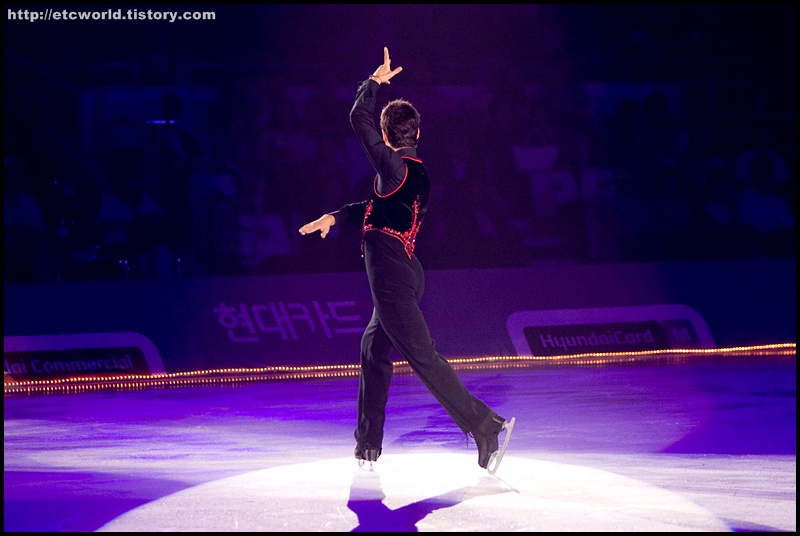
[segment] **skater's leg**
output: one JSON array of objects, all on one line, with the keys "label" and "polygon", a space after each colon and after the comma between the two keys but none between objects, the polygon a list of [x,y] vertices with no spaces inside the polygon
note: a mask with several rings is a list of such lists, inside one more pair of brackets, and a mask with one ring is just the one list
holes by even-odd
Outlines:
[{"label": "skater's leg", "polygon": [[400,353],[407,361],[416,374],[463,432],[468,433],[474,430],[491,411],[486,404],[469,392],[450,364],[435,350],[435,343],[430,337],[427,326],[421,314],[410,307],[400,316],[405,320],[393,326],[391,335]]},{"label": "skater's leg", "polygon": [[357,442],[356,457],[363,457],[358,455],[358,451],[377,450],[379,454],[382,446],[385,417],[385,411],[393,370],[393,365],[390,358],[393,347],[382,326],[377,311],[373,311],[372,317],[362,337],[360,360],[361,367],[359,379],[358,404],[358,417],[355,438]]},{"label": "skater's leg", "polygon": [[419,301],[424,290],[424,277],[421,266],[415,259],[401,268],[407,272],[403,277],[378,279],[373,289],[373,296],[383,329],[394,346],[408,362],[417,375],[463,432],[468,433],[476,429],[491,411],[488,406],[469,392],[451,366],[436,350],[427,325],[419,306]]}]

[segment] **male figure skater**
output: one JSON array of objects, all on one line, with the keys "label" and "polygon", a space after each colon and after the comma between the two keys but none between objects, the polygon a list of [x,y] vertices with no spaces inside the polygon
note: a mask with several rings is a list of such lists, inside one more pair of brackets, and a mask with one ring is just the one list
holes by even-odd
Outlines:
[{"label": "male figure skater", "polygon": [[362,250],[374,306],[372,317],[362,337],[361,346],[355,457],[360,463],[377,461],[382,451],[386,404],[393,368],[390,356],[393,348],[397,349],[420,379],[463,432],[472,435],[477,445],[479,465],[493,473],[497,466],[489,467],[491,461],[500,462],[498,434],[506,428],[506,443],[515,419],[508,422],[467,390],[449,363],[437,352],[419,305],[424,289],[424,272],[414,252],[415,239],[428,209],[430,178],[416,151],[420,130],[420,115],[411,103],[403,99],[392,100],[381,110],[379,132],[375,125],[374,114],[378,89],[402,71],[402,67],[391,68],[388,49],[384,47],[384,62],[359,86],[350,117],[351,124],[377,174],[369,200],[347,205],[301,227],[299,232],[304,235],[318,231],[324,239],[333,225],[355,223],[362,225]]}]

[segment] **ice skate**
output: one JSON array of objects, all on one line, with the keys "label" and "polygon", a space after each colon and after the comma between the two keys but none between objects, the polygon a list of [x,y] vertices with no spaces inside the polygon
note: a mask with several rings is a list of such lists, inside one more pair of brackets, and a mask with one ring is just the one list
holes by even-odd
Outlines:
[{"label": "ice skate", "polygon": [[[478,462],[479,466],[486,469],[493,475],[497,470],[507,447],[515,421],[515,417],[508,421],[496,414],[491,413],[477,429],[472,434],[478,448],[479,459]],[[506,433],[502,449],[499,448],[498,434],[505,429]]]},{"label": "ice skate", "polygon": [[[365,448],[361,446],[357,445],[354,452],[354,457],[358,460],[358,464],[361,469],[367,469],[371,471],[374,469],[374,464],[380,456],[382,449]],[[366,466],[366,462],[370,462],[368,468]]]},{"label": "ice skate", "polygon": [[511,420],[503,423],[503,428],[506,432],[502,447],[498,451],[491,454],[487,467],[489,474],[494,475],[496,472],[502,460],[508,445],[515,423],[515,417],[512,417]]}]

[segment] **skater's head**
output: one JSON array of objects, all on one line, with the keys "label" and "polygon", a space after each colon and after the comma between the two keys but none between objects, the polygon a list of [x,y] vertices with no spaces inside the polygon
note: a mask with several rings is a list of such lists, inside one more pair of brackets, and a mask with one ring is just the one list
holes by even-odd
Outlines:
[{"label": "skater's head", "polygon": [[382,110],[380,118],[380,124],[384,140],[388,146],[395,150],[405,148],[415,148],[419,137],[420,115],[414,106],[409,102],[403,99],[396,99],[389,102]]}]

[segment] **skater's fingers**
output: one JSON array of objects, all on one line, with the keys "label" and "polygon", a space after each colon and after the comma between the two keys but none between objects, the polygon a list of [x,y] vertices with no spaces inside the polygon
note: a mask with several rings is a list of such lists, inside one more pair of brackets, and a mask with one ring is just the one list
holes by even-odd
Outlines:
[{"label": "skater's fingers", "polygon": [[302,234],[308,234],[313,232],[317,230],[317,226],[318,225],[313,222],[308,224],[307,224],[300,228],[299,232]]}]

